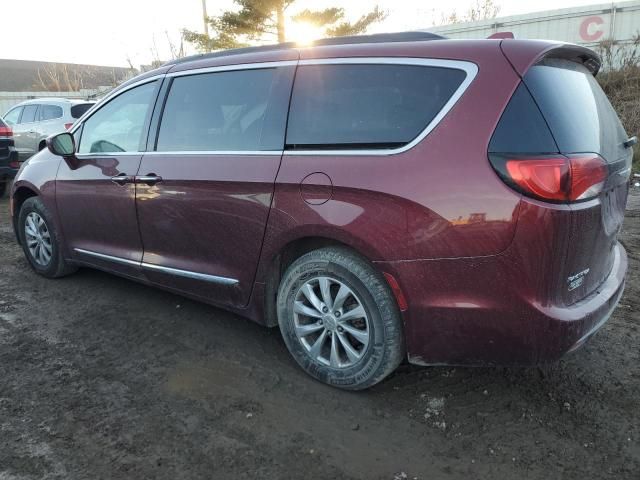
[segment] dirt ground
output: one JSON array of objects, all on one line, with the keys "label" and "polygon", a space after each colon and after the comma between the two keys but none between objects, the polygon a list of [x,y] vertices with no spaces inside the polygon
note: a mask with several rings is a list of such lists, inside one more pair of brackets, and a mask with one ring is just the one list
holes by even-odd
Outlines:
[{"label": "dirt ground", "polygon": [[268,330],[232,314],[97,271],[83,270],[68,278],[52,281],[41,278],[30,271],[9,225],[7,198],[0,200],[0,480],[47,479],[196,479],[200,478],[323,479],[555,479],[640,479],[640,191],[631,197],[622,239],[629,253],[630,263],[626,293],[610,321],[585,347],[556,364],[540,368],[422,368],[403,366],[389,379],[366,393],[346,393],[324,386],[307,377],[289,357],[277,330]]}]

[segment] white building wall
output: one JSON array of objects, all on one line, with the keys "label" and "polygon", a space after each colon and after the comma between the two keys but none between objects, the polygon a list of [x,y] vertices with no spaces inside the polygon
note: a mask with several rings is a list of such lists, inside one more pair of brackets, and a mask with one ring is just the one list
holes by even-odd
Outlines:
[{"label": "white building wall", "polygon": [[489,20],[434,27],[425,30],[451,38],[485,38],[496,32],[512,31],[517,38],[554,40],[574,43],[590,47],[597,45],[601,40],[610,39],[629,45],[635,36],[640,34],[640,0],[633,1],[606,3],[581,7],[545,11],[522,15],[503,17]]}]

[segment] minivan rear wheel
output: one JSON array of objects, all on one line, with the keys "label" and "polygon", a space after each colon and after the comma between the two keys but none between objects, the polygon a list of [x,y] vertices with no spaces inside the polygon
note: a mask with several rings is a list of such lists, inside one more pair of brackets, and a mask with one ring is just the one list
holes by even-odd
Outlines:
[{"label": "minivan rear wheel", "polygon": [[288,349],[296,361],[308,374],[327,384],[345,389],[360,390],[376,384],[396,369],[405,355],[404,339],[400,314],[392,293],[384,278],[365,258],[346,248],[338,247],[328,247],[309,252],[293,262],[284,274],[278,293],[277,309],[280,328]]},{"label": "minivan rear wheel", "polygon": [[61,252],[61,246],[58,233],[51,215],[39,197],[30,197],[22,204],[18,219],[18,233],[23,250],[30,265],[38,274],[50,278],[58,278],[74,272],[77,268],[67,263]]}]

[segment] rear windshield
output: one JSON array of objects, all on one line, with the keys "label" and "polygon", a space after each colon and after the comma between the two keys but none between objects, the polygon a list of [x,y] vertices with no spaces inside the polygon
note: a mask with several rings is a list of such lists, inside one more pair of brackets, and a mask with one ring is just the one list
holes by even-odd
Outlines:
[{"label": "rear windshield", "polygon": [[423,131],[442,109],[464,80],[466,73],[462,70],[438,67],[378,64],[374,65],[332,65],[304,65],[297,70],[291,102],[286,141],[287,149],[378,148],[396,147],[409,143]]},{"label": "rear windshield", "polygon": [[530,68],[523,80],[533,96],[549,126],[561,153],[595,152],[599,154],[612,163],[626,154],[623,144],[627,136],[615,111],[594,77],[584,66],[571,61],[556,59],[546,59],[541,63]]},{"label": "rear windshield", "polygon": [[78,104],[71,106],[71,113],[72,117],[76,119],[79,118],[95,104],[91,103],[84,103],[82,104]]}]

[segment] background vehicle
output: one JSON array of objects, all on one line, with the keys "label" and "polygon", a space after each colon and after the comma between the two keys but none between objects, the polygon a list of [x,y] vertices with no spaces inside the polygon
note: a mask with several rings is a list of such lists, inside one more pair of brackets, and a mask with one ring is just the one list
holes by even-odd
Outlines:
[{"label": "background vehicle", "polygon": [[18,171],[19,167],[18,155],[14,145],[13,132],[9,126],[0,119],[0,198],[4,195],[8,182],[13,179]]},{"label": "background vehicle", "polygon": [[123,84],[69,132],[50,138],[49,149],[34,157],[22,170],[12,192],[14,226],[33,270],[49,278],[68,274],[80,265],[95,267],[218,305],[270,326],[279,325],[292,357],[312,376],[332,385],[355,390],[371,386],[393,371],[404,357],[417,364],[529,364],[556,359],[585,342],[607,319],[622,295],[627,264],[625,249],[617,242],[629,186],[631,143],[594,77],[600,61],[590,49],[554,42],[507,40],[448,41],[422,32],[327,40],[305,50],[283,45],[192,58],[171,63]]},{"label": "background vehicle", "polygon": [[61,132],[70,128],[76,120],[96,103],[92,101],[42,98],[23,102],[11,108],[3,117],[5,122],[12,127],[14,133],[15,145],[21,160],[24,160],[46,147],[45,139],[50,135]]}]

